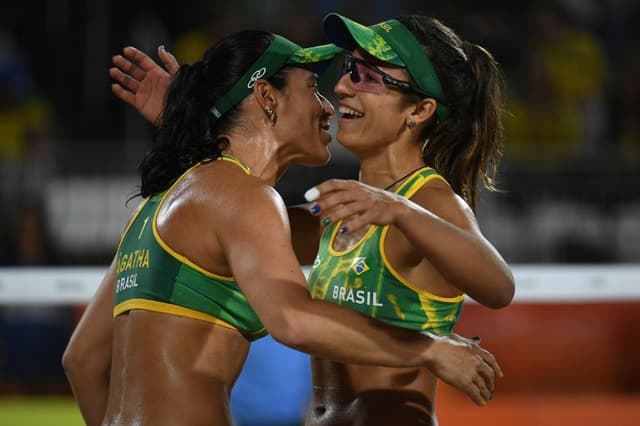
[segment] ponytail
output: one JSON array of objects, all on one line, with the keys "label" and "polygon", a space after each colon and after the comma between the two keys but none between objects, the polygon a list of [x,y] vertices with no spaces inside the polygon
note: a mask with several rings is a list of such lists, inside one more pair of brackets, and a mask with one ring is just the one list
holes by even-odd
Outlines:
[{"label": "ponytail", "polygon": [[469,171],[469,180],[466,186],[467,192],[470,192],[471,204],[475,209],[478,180],[482,180],[484,187],[493,191],[497,190],[495,176],[503,154],[503,123],[502,119],[504,111],[504,82],[502,74],[496,61],[488,51],[479,45],[466,42],[462,46],[467,58],[475,84],[475,89],[471,97],[468,112],[468,117],[470,129],[470,147],[463,170]]},{"label": "ponytail", "polygon": [[477,199],[477,188],[480,181],[490,190],[496,190],[495,176],[502,154],[503,79],[497,64],[489,52],[480,46],[462,41],[454,31],[436,19],[418,15],[410,15],[396,18],[409,29],[424,48],[441,82],[450,112],[447,118],[440,122],[436,118],[425,128],[421,137],[423,144],[423,161],[445,177],[455,191],[475,210]]},{"label": "ponytail", "polygon": [[179,176],[191,166],[204,159],[218,157],[224,146],[213,141],[211,137],[209,116],[206,112],[208,108],[203,98],[202,89],[206,84],[205,74],[206,66],[202,60],[192,65],[185,64],[181,66],[173,78],[168,91],[163,114],[163,119],[156,138],[156,145],[145,157],[140,165],[141,184],[140,195],[146,197],[164,191]]}]

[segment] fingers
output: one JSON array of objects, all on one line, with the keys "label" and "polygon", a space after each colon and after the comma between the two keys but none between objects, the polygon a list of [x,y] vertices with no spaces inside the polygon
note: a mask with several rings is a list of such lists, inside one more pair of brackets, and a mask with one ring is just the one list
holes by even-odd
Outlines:
[{"label": "fingers", "polygon": [[328,226],[332,223],[343,221],[340,231],[340,233],[351,232],[355,231],[368,224],[366,216],[366,209],[369,204],[364,200],[358,199],[359,195],[343,191],[336,191],[325,197],[321,201],[313,203],[310,208],[311,213],[321,218],[321,222],[324,226]]},{"label": "fingers", "polygon": [[478,354],[489,367],[491,368],[494,375],[500,378],[505,377],[494,355],[482,348],[476,345],[478,352]]},{"label": "fingers", "polygon": [[478,375],[475,381],[480,389],[482,394],[485,398],[485,400],[490,400],[494,390],[494,377],[493,370],[483,361],[478,370]]},{"label": "fingers", "polygon": [[487,405],[487,398],[483,394],[479,386],[478,386],[474,380],[467,388],[463,390],[476,405],[483,406]]},{"label": "fingers", "polygon": [[307,201],[312,202],[317,200],[321,195],[323,196],[330,192],[338,190],[347,188],[355,182],[353,181],[338,179],[331,179],[313,187],[306,191],[304,195]]},{"label": "fingers", "polygon": [[158,55],[165,67],[168,72],[173,76],[178,70],[180,66],[174,55],[167,51],[164,46],[159,46],[158,51]]},{"label": "fingers", "polygon": [[123,87],[118,84],[112,84],[111,89],[112,87],[112,92],[116,97],[129,104],[133,106],[135,106],[135,95],[132,93],[124,89]]},{"label": "fingers", "polygon": [[146,58],[154,65],[157,66],[154,62],[143,53],[132,47],[126,47],[123,51],[123,55],[115,55],[112,59],[113,64],[122,72],[128,75],[132,78],[138,81],[142,81],[146,75],[146,71],[140,62],[141,57]]},{"label": "fingers", "polygon": [[[162,69],[159,65],[145,53],[131,46],[123,48],[123,55],[133,64],[138,67],[138,69],[144,73],[149,72],[155,69]],[[145,77],[143,73],[140,79],[137,75],[132,74],[134,78],[140,80]]]},{"label": "fingers", "polygon": [[134,79],[129,75],[124,73],[118,68],[113,67],[109,69],[109,73],[110,77],[114,80],[121,86],[125,89],[136,94],[139,88],[139,80]]},{"label": "fingers", "polygon": [[478,363],[476,369],[472,375],[471,384],[470,382],[465,390],[467,394],[477,405],[484,406],[492,399],[494,389],[493,384],[493,376],[491,368],[479,357],[477,357]]}]

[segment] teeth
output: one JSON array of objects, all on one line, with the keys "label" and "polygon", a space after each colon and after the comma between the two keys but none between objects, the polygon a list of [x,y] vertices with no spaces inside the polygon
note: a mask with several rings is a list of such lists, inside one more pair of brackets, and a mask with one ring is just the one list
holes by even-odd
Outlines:
[{"label": "teeth", "polygon": [[340,106],[339,109],[340,114],[345,115],[353,116],[359,118],[364,116],[364,114],[358,111],[352,109],[345,106]]}]

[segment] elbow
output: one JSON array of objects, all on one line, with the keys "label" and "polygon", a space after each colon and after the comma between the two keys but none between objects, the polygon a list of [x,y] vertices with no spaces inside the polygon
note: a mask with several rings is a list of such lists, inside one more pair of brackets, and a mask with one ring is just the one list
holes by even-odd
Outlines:
[{"label": "elbow", "polygon": [[501,309],[510,305],[513,299],[515,292],[515,284],[513,276],[510,271],[498,282],[497,290],[493,292],[492,296],[483,304],[492,309]]},{"label": "elbow", "polygon": [[309,346],[308,337],[309,333],[306,333],[303,326],[300,321],[288,321],[284,320],[279,322],[270,328],[269,331],[273,339],[282,344],[291,348],[302,351]]},{"label": "elbow", "polygon": [[72,382],[84,379],[90,377],[108,377],[110,369],[110,364],[101,358],[89,354],[78,350],[72,346],[68,346],[63,354],[61,361],[64,372],[69,381]]},{"label": "elbow", "polygon": [[85,362],[83,362],[83,357],[70,347],[67,347],[62,357],[61,361],[63,369],[66,375],[70,380],[74,377],[80,375],[82,370],[86,368]]}]

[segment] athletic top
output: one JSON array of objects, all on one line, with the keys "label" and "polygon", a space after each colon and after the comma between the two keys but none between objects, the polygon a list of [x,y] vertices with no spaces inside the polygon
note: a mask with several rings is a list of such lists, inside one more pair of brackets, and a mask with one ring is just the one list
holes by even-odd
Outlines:
[{"label": "athletic top", "polygon": [[[338,222],[327,227],[323,232],[318,253],[308,277],[310,291],[313,298],[325,300],[351,308],[373,318],[399,327],[441,334],[451,333],[462,310],[464,295],[451,298],[437,296],[418,288],[403,277],[389,264],[384,248],[384,243],[390,227],[372,225],[359,242],[345,251],[338,251],[333,248],[333,244],[342,222]],[[415,172],[397,189],[396,193],[409,198],[431,179],[445,179],[431,168],[425,167]]]},{"label": "athletic top", "polygon": [[[268,334],[265,328],[241,291],[233,277],[221,276],[204,269],[169,247],[160,236],[157,229],[157,215],[167,195],[186,175],[201,164],[201,162],[188,170],[173,183],[169,189],[146,199],[129,223],[118,248],[114,316],[133,309],[140,309],[165,313],[202,320],[239,331],[251,341]],[[249,168],[233,157],[225,155],[218,160],[229,161],[241,167],[249,175]]]}]

